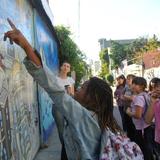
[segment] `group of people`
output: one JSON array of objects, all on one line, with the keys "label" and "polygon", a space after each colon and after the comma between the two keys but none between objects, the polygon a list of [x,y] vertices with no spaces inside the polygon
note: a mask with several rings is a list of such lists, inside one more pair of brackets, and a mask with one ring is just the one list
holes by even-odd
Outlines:
[{"label": "group of people", "polygon": [[147,85],[147,81],[142,77],[137,77],[134,75],[130,74],[126,77],[123,75],[118,76],[116,80],[117,82],[117,86],[115,91],[114,94],[120,113],[122,119],[123,129],[127,134],[130,139],[135,142],[139,145],[144,155],[144,159],[147,160],[151,160],[155,158],[155,157],[160,159],[160,78],[154,77],[150,82],[148,88]]},{"label": "group of people", "polygon": [[[108,83],[101,79],[96,77],[93,77],[86,81],[77,92],[73,93],[73,81],[70,79],[68,84],[67,75],[70,67],[69,63],[62,63],[58,77],[55,75],[48,72],[46,67],[43,64],[40,57],[24,36],[9,19],[8,21],[12,29],[4,34],[4,36],[14,42],[24,49],[27,57],[24,60],[24,65],[33,78],[44,88],[55,104],[53,108],[53,112],[56,122],[62,146],[62,152],[61,159],[68,160],[100,160],[101,148],[105,147],[106,143],[101,140],[104,131],[110,131],[115,134],[118,134],[122,132],[121,128],[118,125],[113,115],[113,93],[111,88]],[[157,89],[149,93],[145,92],[146,82],[142,77],[133,77],[130,75],[127,79],[127,85],[126,85],[124,76],[117,78],[118,84],[115,94],[122,118],[123,122],[123,128],[134,141],[140,146],[142,151],[143,151],[145,160],[149,160],[150,152],[146,152],[149,147],[148,145],[144,145],[146,142],[145,136],[151,121],[155,116],[156,132],[155,141],[158,147],[159,147],[159,127],[157,121],[158,121],[157,114],[159,110],[159,100],[160,90]],[[127,126],[125,120],[126,120],[125,115],[129,119],[131,124],[133,121],[133,129],[135,126],[136,139]],[[144,109],[146,105],[144,96],[148,102],[149,96],[151,102],[147,110]],[[154,89],[159,85],[155,82]],[[105,135],[109,140],[109,133]],[[125,106],[122,101],[126,101]],[[147,158],[145,154],[149,155]],[[113,159],[113,157],[106,159]]]}]

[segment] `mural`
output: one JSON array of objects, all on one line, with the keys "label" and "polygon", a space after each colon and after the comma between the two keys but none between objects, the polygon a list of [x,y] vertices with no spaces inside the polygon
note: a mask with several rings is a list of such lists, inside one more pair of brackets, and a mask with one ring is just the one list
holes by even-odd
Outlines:
[{"label": "mural", "polygon": [[3,41],[3,33],[11,29],[10,28],[6,20],[8,17],[13,20],[17,27],[22,30],[22,31],[30,42],[32,44],[34,44],[33,39],[33,12],[32,8],[29,3],[25,0],[1,0],[0,7],[0,160],[32,160],[36,153],[39,147],[39,133],[38,114],[38,110],[36,93],[36,89],[33,80],[24,67],[22,62],[25,55],[21,48],[15,45],[10,45],[8,41],[6,42]]},{"label": "mural", "polygon": [[[47,66],[50,70],[56,74],[58,71],[58,53],[56,41],[55,42],[54,38],[46,25],[42,20],[40,16],[39,16],[37,12],[35,12],[34,18],[36,31],[35,32],[35,40],[36,48],[39,52],[41,56],[43,63],[43,65]],[[49,136],[53,127],[54,123],[53,117],[51,112],[53,104],[50,98],[40,86],[38,88],[38,96],[40,108],[40,115],[41,133],[41,142],[42,144],[46,143]]]}]

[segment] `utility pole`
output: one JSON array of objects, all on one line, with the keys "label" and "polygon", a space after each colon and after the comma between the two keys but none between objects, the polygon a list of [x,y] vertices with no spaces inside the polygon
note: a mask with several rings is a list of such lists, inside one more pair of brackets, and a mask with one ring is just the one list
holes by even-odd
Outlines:
[{"label": "utility pole", "polygon": [[141,59],[142,71],[142,77],[144,77],[144,71],[145,65],[143,59],[143,51],[141,54]]},{"label": "utility pole", "polygon": [[[80,42],[80,12],[81,8],[80,4],[80,0],[78,0],[78,43],[81,43]],[[79,45],[80,45],[81,44],[79,44]]]}]

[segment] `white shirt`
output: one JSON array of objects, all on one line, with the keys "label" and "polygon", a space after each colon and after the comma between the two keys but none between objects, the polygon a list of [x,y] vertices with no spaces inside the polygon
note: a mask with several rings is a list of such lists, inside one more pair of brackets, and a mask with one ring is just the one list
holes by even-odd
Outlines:
[{"label": "white shirt", "polygon": [[65,79],[63,79],[59,77],[57,77],[57,78],[59,85],[63,86],[64,88],[65,86],[66,85],[73,86],[75,82],[72,77],[68,77]]}]

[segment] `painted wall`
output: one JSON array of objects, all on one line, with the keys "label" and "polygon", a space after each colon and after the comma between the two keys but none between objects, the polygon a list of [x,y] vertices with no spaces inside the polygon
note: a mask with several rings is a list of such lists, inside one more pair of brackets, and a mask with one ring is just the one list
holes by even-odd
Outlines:
[{"label": "painted wall", "polygon": [[0,43],[0,90],[1,94],[0,101],[0,159],[7,160],[11,159],[14,160],[32,160],[39,147],[39,126],[37,122],[38,118],[38,108],[36,98],[36,91],[33,80],[24,67],[22,62],[25,55],[23,51],[18,46],[14,45],[10,45],[9,42],[3,42],[3,33],[10,29],[10,28],[6,20],[8,17],[13,20],[17,27],[22,30],[22,31],[30,42],[32,44],[34,44],[33,39],[33,13],[32,8],[28,2],[24,0],[1,0],[0,7],[0,34],[1,38]]},{"label": "painted wall", "polygon": [[[47,66],[50,70],[56,74],[58,71],[58,55],[57,44],[55,40],[47,26],[42,20],[40,16],[36,11],[34,15],[35,29],[35,40],[36,48],[39,52],[43,61],[43,65]],[[50,131],[53,129],[54,121],[52,114],[52,109],[53,103],[50,98],[40,86],[38,88],[38,96],[40,107],[40,116],[41,134],[41,144],[46,143],[49,136],[52,132]]]},{"label": "painted wall", "polygon": [[[43,141],[48,140],[49,132],[52,128],[54,123],[50,113],[52,104],[50,100],[42,89],[39,89],[39,98],[37,95],[37,86],[30,75],[27,72],[23,64],[23,60],[25,56],[24,52],[21,48],[16,45],[10,45],[9,41],[5,42],[3,40],[3,33],[11,29],[6,20],[8,16],[24,34],[33,46],[36,44],[39,48],[38,48],[44,59],[44,63],[51,69],[57,71],[58,62],[57,51],[57,47],[54,38],[50,35],[49,31],[46,27],[41,18],[31,6],[28,0],[1,0],[0,7],[0,160],[32,160],[36,153],[40,145],[39,117],[38,103],[40,106],[40,110],[41,124],[42,129]],[[42,38],[40,41],[38,38],[34,38],[34,36]],[[45,35],[45,39],[43,39],[43,34]],[[37,102],[38,97],[40,101]],[[37,25],[36,29],[34,27]],[[46,108],[42,107],[45,106]]]}]

